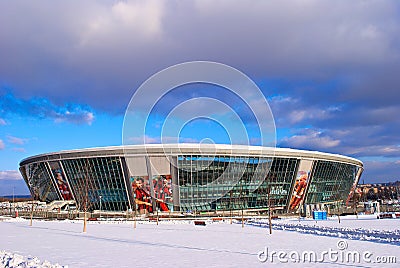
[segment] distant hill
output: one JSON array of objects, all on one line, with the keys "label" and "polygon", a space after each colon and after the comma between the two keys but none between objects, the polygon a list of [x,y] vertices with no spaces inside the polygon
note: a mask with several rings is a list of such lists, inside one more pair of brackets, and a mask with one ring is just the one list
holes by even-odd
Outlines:
[{"label": "distant hill", "polygon": [[1,196],[0,198],[0,202],[8,201],[12,201],[13,199],[14,198],[14,201],[24,201],[29,200],[31,199],[31,195],[14,195],[14,197],[12,195],[10,196]]}]

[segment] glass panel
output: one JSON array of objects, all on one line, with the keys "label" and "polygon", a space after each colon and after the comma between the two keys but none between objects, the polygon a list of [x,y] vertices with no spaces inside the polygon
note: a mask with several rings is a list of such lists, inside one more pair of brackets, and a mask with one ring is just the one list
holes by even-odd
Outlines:
[{"label": "glass panel", "polygon": [[263,184],[272,161],[266,158],[250,157],[214,156],[192,156],[187,155],[178,157],[178,168],[180,191],[180,206],[182,211],[211,210],[248,208],[256,208],[259,206],[257,202],[259,198],[257,192]]},{"label": "glass panel", "polygon": [[49,202],[60,199],[57,191],[49,174],[45,162],[41,162],[39,163],[33,163],[26,166],[27,179],[29,187],[33,196],[37,199],[44,201]]},{"label": "glass panel", "polygon": [[355,178],[357,170],[357,167],[353,165],[328,161],[321,161],[317,161],[311,181],[311,183],[307,193],[306,202],[308,204],[330,202],[341,201],[346,200],[353,182]]},{"label": "glass panel", "polygon": [[124,211],[129,208],[129,204],[125,187],[124,179],[119,157],[98,157],[96,158],[74,159],[63,160],[62,164],[66,173],[71,187],[75,195],[76,202],[82,211],[86,206],[88,210],[99,210],[101,205],[101,210],[118,211]]},{"label": "glass panel", "polygon": [[279,158],[275,158],[270,169],[269,173],[267,174],[265,182],[259,188],[256,192],[256,207],[260,208],[264,208],[268,207],[268,194],[270,201],[270,205],[274,207],[286,207],[288,200],[292,183],[294,179],[299,160],[297,159]]}]

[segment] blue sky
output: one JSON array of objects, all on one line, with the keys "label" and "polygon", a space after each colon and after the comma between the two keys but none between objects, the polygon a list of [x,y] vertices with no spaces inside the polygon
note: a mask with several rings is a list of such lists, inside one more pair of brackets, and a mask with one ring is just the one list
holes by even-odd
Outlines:
[{"label": "blue sky", "polygon": [[[362,178],[365,182],[382,182],[398,180],[400,167],[400,75],[400,3],[396,1],[237,1],[204,1],[1,1],[0,9],[0,195],[29,193],[18,172],[19,161],[28,156],[61,150],[121,144],[124,113],[135,90],[149,77],[169,66],[188,61],[202,60],[219,62],[232,66],[249,76],[259,87],[270,105],[276,124],[278,146],[338,153],[358,158],[365,163],[365,171]],[[155,111],[152,124],[156,126],[162,123],[164,117],[173,106],[192,98],[207,97],[217,99],[232,106],[245,122],[251,122],[250,113],[232,97],[210,85],[196,85],[178,89],[164,99]],[[198,141],[208,137],[219,143],[227,143],[229,138],[220,124],[198,120],[185,126],[181,133],[184,141]],[[218,115],[219,108],[209,103],[207,110]],[[158,135],[155,126],[153,135]],[[256,102],[252,109],[258,109]]]}]

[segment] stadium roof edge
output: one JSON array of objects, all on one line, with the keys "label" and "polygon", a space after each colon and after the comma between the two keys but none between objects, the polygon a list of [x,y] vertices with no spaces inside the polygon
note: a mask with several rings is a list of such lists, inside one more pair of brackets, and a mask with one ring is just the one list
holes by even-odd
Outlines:
[{"label": "stadium roof edge", "polygon": [[28,157],[21,160],[20,165],[22,165],[33,162],[42,158],[46,158],[48,160],[65,159],[61,156],[76,155],[86,155],[91,152],[96,152],[97,155],[102,152],[108,152],[120,155],[129,152],[146,154],[147,153],[169,153],[173,154],[186,153],[204,153],[229,154],[227,153],[241,154],[260,155],[282,157],[305,158],[318,159],[343,162],[355,164],[362,167],[364,162],[354,158],[342,155],[316,151],[312,151],[288,148],[254,146],[242,145],[220,144],[208,144],[186,143],[175,143],[173,144],[154,144],[128,145],[97,147],[68,150],[63,150],[56,152],[44,153]]}]

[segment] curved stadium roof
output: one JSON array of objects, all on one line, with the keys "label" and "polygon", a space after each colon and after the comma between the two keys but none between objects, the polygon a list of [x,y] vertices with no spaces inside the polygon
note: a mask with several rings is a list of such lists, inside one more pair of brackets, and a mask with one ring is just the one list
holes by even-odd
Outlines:
[{"label": "curved stadium roof", "polygon": [[83,149],[65,150],[57,152],[46,153],[33,156],[23,159],[20,163],[21,166],[32,162],[52,160],[57,160],[73,158],[103,156],[109,156],[150,155],[183,155],[187,154],[216,155],[239,155],[248,156],[271,157],[313,159],[321,159],[329,161],[343,162],[363,167],[363,162],[357,159],[342,155],[313,151],[302,150],[287,148],[278,148],[255,146],[236,145],[216,144],[203,144],[180,143],[176,144],[153,144],[137,145],[115,146],[87,148]]}]

